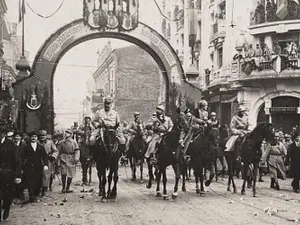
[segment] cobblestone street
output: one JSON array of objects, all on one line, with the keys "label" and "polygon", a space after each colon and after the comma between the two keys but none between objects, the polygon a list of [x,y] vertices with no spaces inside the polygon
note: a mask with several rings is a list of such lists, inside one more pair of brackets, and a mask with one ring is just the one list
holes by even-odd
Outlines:
[{"label": "cobblestone street", "polygon": [[[56,179],[54,192],[48,194],[48,197],[43,199],[40,203],[29,204],[22,207],[18,205],[13,206],[11,210],[11,215],[8,221],[3,223],[6,225],[31,225],[38,224],[51,225],[55,224],[66,225],[86,225],[90,224],[99,225],[120,225],[141,224],[139,225],[160,224],[168,225],[179,224],[235,224],[239,225],[243,224],[248,225],[255,224],[286,224],[293,223],[295,219],[300,217],[300,195],[291,192],[290,183],[290,179],[280,183],[283,190],[279,191],[271,190],[268,176],[264,176],[265,182],[258,184],[258,189],[259,197],[253,198],[249,188],[245,196],[238,194],[233,194],[226,191],[226,183],[225,179],[221,179],[218,183],[214,182],[211,184],[211,188],[206,188],[207,193],[205,197],[201,197],[195,193],[195,185],[193,181],[187,183],[187,193],[178,192],[179,196],[174,202],[171,198],[167,200],[155,197],[155,186],[150,190],[146,189],[145,183],[141,184],[139,180],[135,182],[130,181],[130,168],[120,167],[120,179],[118,197],[117,201],[110,201],[107,203],[102,203],[97,195],[97,182],[95,170],[93,172],[93,183],[91,187],[81,187],[80,180],[81,172],[77,170],[77,178],[73,184],[74,193],[68,194],[61,194],[59,185]],[[168,171],[169,183],[168,188],[170,197],[174,181],[171,167]],[[237,186],[241,188],[241,180],[237,179]],[[265,212],[267,207],[270,207],[271,211]],[[81,193],[85,188],[86,193]]]}]

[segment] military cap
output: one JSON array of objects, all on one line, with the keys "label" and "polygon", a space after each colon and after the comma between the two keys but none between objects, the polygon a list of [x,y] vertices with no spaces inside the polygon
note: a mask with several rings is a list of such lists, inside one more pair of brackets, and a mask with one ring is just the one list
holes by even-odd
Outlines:
[{"label": "military cap", "polygon": [[158,107],[157,105],[156,110],[160,110],[164,112],[165,111],[165,107],[161,105],[159,106]]},{"label": "military cap", "polygon": [[248,110],[243,106],[241,106],[243,105],[239,106],[238,111],[239,112],[244,112]]},{"label": "military cap", "polygon": [[113,102],[112,98],[108,97],[106,99],[105,97],[104,103],[109,104],[111,104]]},{"label": "military cap", "polygon": [[216,116],[216,113],[215,112],[211,112],[211,116]]},{"label": "military cap", "polygon": [[139,115],[141,114],[138,112],[134,112],[134,116]]},{"label": "military cap", "polygon": [[71,129],[67,129],[66,128],[65,133],[68,133],[72,135],[73,133]]}]

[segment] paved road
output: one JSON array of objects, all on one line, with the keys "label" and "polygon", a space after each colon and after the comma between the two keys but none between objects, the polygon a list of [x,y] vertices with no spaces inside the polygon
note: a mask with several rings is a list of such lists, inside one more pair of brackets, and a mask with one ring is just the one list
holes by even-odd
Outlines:
[{"label": "paved road", "polygon": [[[265,224],[293,224],[294,218],[300,218],[300,194],[293,193],[290,189],[290,184],[291,180],[281,181],[282,191],[277,191],[269,189],[269,177],[265,177],[266,182],[262,183],[258,183],[258,191],[259,197],[253,198],[250,190],[247,190],[247,194],[244,196],[227,192],[225,180],[221,180],[217,183],[215,182],[211,184],[211,188],[206,189],[207,192],[205,197],[201,197],[195,193],[195,186],[194,182],[187,182],[187,193],[179,192],[178,200],[173,201],[172,199],[166,200],[154,196],[155,190],[155,186],[151,190],[145,189],[145,184],[141,184],[139,181],[133,182],[128,179],[130,172],[128,168],[120,167],[120,179],[118,197],[117,201],[102,203],[96,193],[88,193],[82,198],[84,194],[80,193],[83,188],[80,184],[80,171],[77,172],[77,177],[73,187],[76,193],[68,194],[60,194],[60,187],[56,181],[56,186],[54,192],[40,202],[27,205],[21,208],[20,205],[13,206],[9,220],[2,224],[11,225],[31,225],[38,224],[51,225],[55,224],[60,225],[133,225],[137,224],[142,225],[160,224],[165,225],[169,225],[220,224],[252,225]],[[168,171],[169,176],[169,184],[168,188],[170,197],[174,181],[171,167]],[[94,172],[94,182],[91,187],[83,187],[87,190],[94,188],[98,193],[95,171]],[[277,211],[274,215],[269,215],[263,211],[268,207]],[[241,181],[240,179],[236,181],[239,188]],[[66,196],[67,202],[60,204]]]}]

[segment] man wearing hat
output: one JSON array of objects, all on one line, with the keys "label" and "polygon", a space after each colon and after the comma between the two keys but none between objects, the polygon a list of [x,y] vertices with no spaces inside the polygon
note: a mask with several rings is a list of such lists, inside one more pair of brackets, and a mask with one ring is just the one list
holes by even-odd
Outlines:
[{"label": "man wearing hat", "polygon": [[72,130],[68,128],[65,132],[65,136],[64,140],[60,141],[58,144],[57,148],[59,152],[58,159],[58,167],[59,165],[61,169],[62,183],[62,193],[70,193],[74,191],[70,190],[70,186],[74,177],[76,173],[76,165],[79,161],[80,157],[80,153],[79,149],[78,144],[72,137]]},{"label": "man wearing hat", "polygon": [[156,117],[151,117],[147,124],[151,125],[153,128],[153,135],[152,139],[149,143],[145,156],[147,158],[149,158],[152,153],[153,157],[153,160],[156,161],[155,152],[156,154],[156,145],[161,141],[161,137],[166,133],[172,130],[173,126],[173,122],[172,122],[171,118],[165,115],[165,108],[162,106],[158,106],[156,109]]},{"label": "man wearing hat", "polygon": [[[230,124],[230,129],[232,133],[232,137],[227,141],[226,146],[226,150],[224,151],[233,151],[236,142],[239,137],[244,137],[249,131],[249,123],[248,118],[246,112],[247,111],[245,107],[241,105],[242,106],[239,106],[237,115],[233,116],[233,117]],[[241,138],[240,141],[237,142],[239,143],[242,141]]]},{"label": "man wearing hat", "polygon": [[28,188],[29,196],[31,202],[36,201],[39,196],[41,191],[43,178],[43,171],[47,171],[48,169],[48,159],[44,146],[39,143],[38,142],[38,132],[34,131],[29,134],[30,141],[29,141],[24,149],[24,183],[26,188]]},{"label": "man wearing hat", "polygon": [[218,120],[217,119],[217,114],[215,112],[211,112],[210,117],[210,118],[207,122],[213,129],[217,129],[217,131],[220,127],[220,124]]},{"label": "man wearing hat", "polygon": [[46,191],[52,191],[52,185],[54,178],[55,166],[54,164],[57,159],[58,155],[58,151],[55,145],[52,140],[48,140],[47,137],[47,131],[45,130],[41,130],[39,134],[39,143],[44,146],[47,156],[48,160],[48,164],[49,170],[45,171],[44,170],[43,176],[42,195],[43,196],[44,196]]},{"label": "man wearing hat", "polygon": [[[105,129],[115,129],[117,132],[117,137],[119,144],[119,146],[123,152],[124,148],[125,150],[125,143],[126,141],[120,129],[118,129],[120,125],[120,120],[119,115],[116,111],[111,108],[113,102],[112,98],[108,97],[104,99],[104,109],[98,110],[95,114],[95,118],[93,122],[93,124],[96,128]],[[98,132],[93,132],[91,136],[90,142],[93,146],[95,144],[98,136],[99,136],[99,130],[97,130]],[[100,136],[102,136],[101,131],[104,131],[100,129]]]},{"label": "man wearing hat", "polygon": [[200,101],[198,105],[198,108],[194,110],[193,116],[194,115],[196,119],[195,118],[196,123],[200,125],[201,126],[205,126],[207,124],[208,118],[208,111],[207,113],[208,107],[208,102],[204,99]]},{"label": "man wearing hat", "polygon": [[9,216],[10,207],[12,202],[13,196],[13,192],[14,184],[21,184],[21,161],[15,145],[14,145],[13,141],[6,139],[7,130],[6,132],[6,126],[0,125],[0,196],[3,201],[2,206],[4,211],[2,216],[2,211],[0,208],[0,223],[1,219],[6,220]]},{"label": "man wearing hat", "polygon": [[128,130],[130,134],[131,135],[129,141],[128,140],[128,145],[129,147],[130,143],[134,137],[137,132],[145,133],[144,132],[145,128],[145,124],[144,123],[140,118],[140,113],[138,112],[134,112],[134,121],[130,123],[129,128],[128,126]]}]

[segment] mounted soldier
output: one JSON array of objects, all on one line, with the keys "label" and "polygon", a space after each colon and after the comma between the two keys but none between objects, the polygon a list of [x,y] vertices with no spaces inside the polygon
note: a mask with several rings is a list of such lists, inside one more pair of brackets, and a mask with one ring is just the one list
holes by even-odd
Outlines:
[{"label": "mounted soldier", "polygon": [[139,112],[135,112],[134,115],[134,121],[129,125],[128,130],[131,135],[130,142],[133,139],[134,135],[138,132],[144,133],[145,128],[145,124],[144,123],[140,118],[140,114]]},{"label": "mounted soldier", "polygon": [[198,105],[198,108],[194,110],[193,114],[195,118],[195,122],[201,126],[205,126],[207,125],[208,117],[208,102],[205,100],[201,100]]},{"label": "mounted soldier", "polygon": [[155,154],[157,149],[156,148],[157,144],[160,143],[162,136],[173,129],[173,123],[171,119],[171,118],[165,115],[165,109],[163,106],[159,106],[157,107],[156,108],[156,116],[152,116],[150,119],[147,123],[148,126],[152,125],[153,129],[153,136],[150,142],[149,143],[147,150],[144,157],[148,159],[151,155],[152,153],[152,158],[155,163],[156,159]]},{"label": "mounted soldier", "polygon": [[225,151],[234,151],[235,145],[237,144],[241,144],[242,141],[244,136],[248,133],[249,133],[249,126],[250,126],[246,112],[247,111],[245,107],[244,106],[240,106],[238,109],[238,111],[237,115],[233,116],[233,117],[230,124],[230,129],[232,133],[232,137],[227,141]]},{"label": "mounted soldier", "polygon": [[112,129],[116,131],[116,133],[119,145],[122,148],[121,151],[124,151],[125,147],[125,143],[126,141],[120,129],[118,129],[120,126],[120,120],[119,115],[116,111],[111,108],[112,106],[113,100],[109,97],[107,97],[104,101],[104,109],[99,110],[96,112],[94,121],[92,123],[95,127],[96,128],[94,132],[92,132],[90,140],[90,145],[95,145],[97,140],[100,135],[103,139],[103,131],[105,130]]},{"label": "mounted soldier", "polygon": [[214,130],[219,130],[220,126],[220,123],[218,119],[217,121],[217,114],[215,112],[211,112],[210,117],[210,118],[207,122],[212,128]]}]

